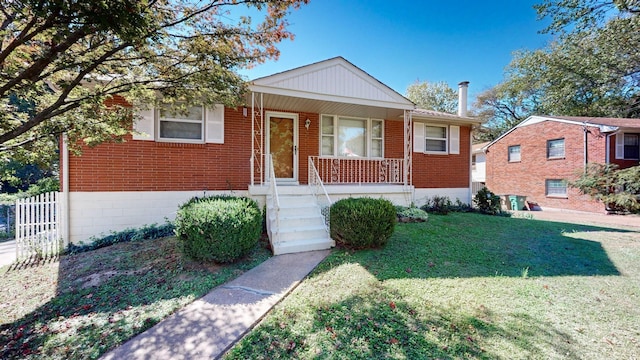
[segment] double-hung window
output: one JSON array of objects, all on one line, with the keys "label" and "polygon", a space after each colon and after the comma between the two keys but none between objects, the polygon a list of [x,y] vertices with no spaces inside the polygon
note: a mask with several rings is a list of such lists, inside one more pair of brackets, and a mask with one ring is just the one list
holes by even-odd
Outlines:
[{"label": "double-hung window", "polygon": [[637,160],[640,158],[640,134],[636,133],[620,133],[616,135],[616,159]]},{"label": "double-hung window", "polygon": [[168,106],[164,106],[159,109],[159,140],[182,140],[204,142],[204,111],[202,106],[188,106],[185,111],[178,111]]},{"label": "double-hung window", "polygon": [[446,153],[447,151],[448,138],[447,137],[447,126],[431,125],[425,125],[425,153]]},{"label": "double-hung window", "polygon": [[321,115],[321,155],[326,156],[369,157],[384,157],[384,129],[382,120],[350,117],[346,117],[331,115]]},{"label": "double-hung window", "polygon": [[565,156],[565,146],[564,139],[556,139],[552,140],[548,140],[547,143],[547,158],[549,159],[553,159],[564,158]]},{"label": "double-hung window", "polygon": [[449,125],[431,124],[415,121],[413,125],[413,151],[428,154],[442,155],[455,154],[460,154],[460,126],[454,125]]},{"label": "double-hung window", "polygon": [[139,140],[189,143],[224,143],[224,106],[220,104],[205,107],[201,106],[172,107],[168,105],[163,105],[158,108],[148,107],[135,107],[133,140]]},{"label": "double-hung window", "polygon": [[514,145],[508,147],[508,161],[511,162],[520,162],[521,160],[521,149],[520,145]]},{"label": "double-hung window", "polygon": [[545,181],[546,189],[546,195],[552,197],[567,197],[567,181],[560,179],[548,179]]}]

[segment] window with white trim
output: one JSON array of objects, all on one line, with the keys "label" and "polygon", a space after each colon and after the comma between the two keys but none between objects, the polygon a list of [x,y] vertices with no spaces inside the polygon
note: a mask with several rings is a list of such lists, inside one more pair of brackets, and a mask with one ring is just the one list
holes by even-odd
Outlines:
[{"label": "window with white trim", "polygon": [[640,155],[640,149],[639,134],[624,134],[624,159],[639,159]]},{"label": "window with white trim", "polygon": [[158,138],[161,140],[188,140],[204,142],[204,111],[202,106],[190,106],[186,108],[186,112],[182,111],[178,111],[166,105],[160,108],[158,116],[159,127]]},{"label": "window with white trim", "polygon": [[321,115],[321,131],[320,152],[322,156],[372,157],[384,157],[384,127],[383,120],[363,118],[347,117],[332,115]]},{"label": "window with white trim", "polygon": [[545,183],[546,189],[546,195],[552,197],[567,197],[567,184],[566,180],[558,179],[546,179]]},{"label": "window with white trim", "polygon": [[638,160],[640,157],[640,134],[636,133],[617,133],[616,136],[616,159],[634,160]]},{"label": "window with white trim", "polygon": [[460,154],[460,126],[454,125],[444,125],[423,123],[416,121],[413,125],[413,151],[428,154],[440,154],[444,155],[451,154]]},{"label": "window with white trim", "polygon": [[133,140],[159,141],[189,143],[224,143],[224,105],[219,105],[205,106],[190,106],[180,111],[165,106],[158,108],[135,107],[135,111]]},{"label": "window with white trim", "polygon": [[425,153],[447,153],[447,146],[448,142],[447,137],[447,127],[438,125],[425,125]]},{"label": "window with white trim", "polygon": [[521,160],[521,149],[520,145],[513,145],[508,147],[508,161],[511,162],[520,162]]},{"label": "window with white trim", "polygon": [[561,139],[547,140],[547,158],[549,159],[553,159],[564,158],[565,156],[565,145],[564,138]]}]

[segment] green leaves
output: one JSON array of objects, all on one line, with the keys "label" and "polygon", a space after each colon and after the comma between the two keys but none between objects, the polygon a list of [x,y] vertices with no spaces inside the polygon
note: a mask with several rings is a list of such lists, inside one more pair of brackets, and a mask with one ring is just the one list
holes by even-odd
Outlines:
[{"label": "green leaves", "polygon": [[576,181],[570,183],[570,186],[578,189],[584,194],[590,195],[594,199],[600,201],[606,205],[608,210],[615,211],[632,212],[636,212],[640,211],[640,166],[629,167],[625,169],[619,170],[617,165],[613,164],[590,164]]},{"label": "green leaves", "polygon": [[504,82],[479,96],[476,106],[480,109],[479,116],[489,121],[486,130],[480,132],[477,140],[490,141],[531,115],[543,115],[640,118],[640,53],[637,49],[640,44],[640,5],[637,1],[619,0],[614,1],[598,0],[544,0],[536,8],[540,18],[548,18],[552,21],[546,31],[557,35],[544,49],[519,51],[514,53],[512,61],[507,67]]},{"label": "green leaves", "polygon": [[[241,2],[196,2],[189,0],[136,1],[132,0],[97,1],[62,1],[46,2],[25,0],[7,2],[0,5],[0,37],[3,43],[0,53],[0,106],[7,111],[0,111],[0,157],[8,158],[38,156],[55,151],[58,142],[55,136],[65,132],[69,135],[71,146],[77,149],[82,142],[92,145],[106,141],[120,141],[131,129],[131,113],[120,95],[129,102],[152,103],[174,99],[206,105],[214,103],[237,105],[246,87],[236,70],[278,57],[277,43],[293,36],[286,29],[288,24],[285,18],[288,12],[307,2],[303,0],[276,1],[260,0]],[[236,13],[239,6],[258,9],[263,21],[253,23]]]},{"label": "green leaves", "polygon": [[432,83],[426,82],[419,82],[417,81],[408,87],[405,95],[420,108],[430,110],[448,113],[455,114],[457,110],[458,100],[458,96],[456,91],[448,86],[445,82],[436,82]]}]

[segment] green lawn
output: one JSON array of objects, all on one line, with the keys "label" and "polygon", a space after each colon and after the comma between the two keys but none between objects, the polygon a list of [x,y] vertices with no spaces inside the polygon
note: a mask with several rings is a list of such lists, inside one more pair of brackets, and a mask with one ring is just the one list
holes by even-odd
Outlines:
[{"label": "green lawn", "polygon": [[451,358],[522,359],[632,359],[640,355],[640,233],[626,230],[470,214],[453,213],[446,216],[431,215],[427,223],[399,224],[391,240],[384,249],[355,252],[336,250],[289,296],[282,302],[251,332],[226,355],[225,359],[265,359],[290,358],[347,359],[378,358],[411,359]]},{"label": "green lawn", "polygon": [[264,261],[271,255],[263,246],[257,247],[251,254],[234,264],[222,266],[199,264],[184,257],[178,250],[178,244],[175,236],[161,239],[117,244],[97,250],[38,262],[24,262],[0,268],[0,359],[20,358],[49,359],[82,359],[95,358],[155,324],[178,309],[209,292],[212,288],[233,278]]}]

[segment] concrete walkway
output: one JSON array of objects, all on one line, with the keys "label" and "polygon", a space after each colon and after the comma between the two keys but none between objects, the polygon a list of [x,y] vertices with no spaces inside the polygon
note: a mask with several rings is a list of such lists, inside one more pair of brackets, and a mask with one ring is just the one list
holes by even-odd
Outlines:
[{"label": "concrete walkway", "polygon": [[0,245],[0,267],[11,264],[16,260],[16,240],[9,240],[11,241],[1,242]]},{"label": "concrete walkway", "polygon": [[216,288],[208,294],[179,311],[145,332],[133,338],[121,346],[104,355],[102,359],[209,359],[219,357],[259,321],[269,310],[289,293],[298,284],[329,254],[329,250],[275,256],[230,282]]}]

